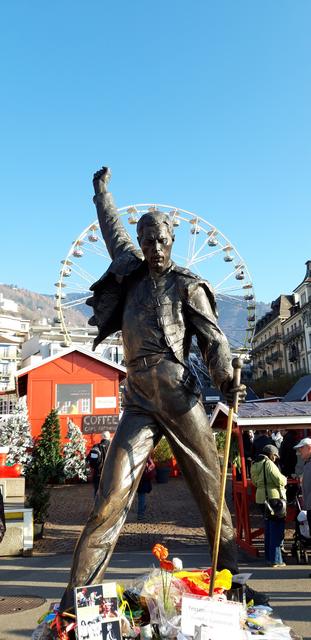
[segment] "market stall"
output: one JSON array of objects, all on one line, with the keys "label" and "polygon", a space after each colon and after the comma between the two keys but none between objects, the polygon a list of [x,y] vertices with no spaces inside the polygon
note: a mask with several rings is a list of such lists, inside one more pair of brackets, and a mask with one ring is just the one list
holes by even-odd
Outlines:
[{"label": "market stall", "polygon": [[[239,470],[236,464],[232,464],[232,486],[234,506],[236,518],[236,533],[238,545],[250,554],[258,556],[258,548],[256,542],[263,532],[262,527],[252,528],[250,517],[250,505],[255,503],[255,492],[253,484],[247,474],[243,440],[243,431],[254,430],[264,431],[268,429],[275,430],[292,430],[296,433],[297,441],[311,433],[311,402],[266,402],[254,401],[240,405],[238,415],[234,415],[233,434],[233,440],[237,445],[236,450],[238,454]],[[227,428],[228,407],[219,401],[211,417],[211,425],[214,431],[221,431]],[[288,505],[287,514],[287,522],[293,521],[297,515],[295,506]],[[297,480],[289,479],[289,484],[295,484]]]}]

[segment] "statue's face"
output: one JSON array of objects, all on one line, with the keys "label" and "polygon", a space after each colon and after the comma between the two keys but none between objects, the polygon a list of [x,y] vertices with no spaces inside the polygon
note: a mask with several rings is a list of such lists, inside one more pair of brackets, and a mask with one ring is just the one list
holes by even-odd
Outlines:
[{"label": "statue's face", "polygon": [[173,241],[173,238],[167,225],[163,223],[156,225],[145,225],[141,236],[139,242],[143,254],[151,272],[161,273],[166,270],[170,263],[170,259]]}]

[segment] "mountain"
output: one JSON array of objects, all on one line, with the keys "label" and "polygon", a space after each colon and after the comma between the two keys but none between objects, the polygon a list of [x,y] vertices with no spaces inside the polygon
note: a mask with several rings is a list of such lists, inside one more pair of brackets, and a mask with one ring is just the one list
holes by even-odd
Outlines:
[{"label": "mountain", "polygon": [[[19,288],[15,285],[0,284],[0,313],[11,316],[17,316],[29,320],[35,325],[44,318],[51,324],[52,324],[57,315],[55,308],[55,296],[36,293],[28,290]],[[87,326],[87,315],[77,309],[68,309],[66,312],[66,321],[73,326]],[[2,310],[1,299],[12,301],[18,304],[18,311],[16,312],[9,310]]]},{"label": "mountain", "polygon": [[[0,287],[0,314],[1,312],[1,298],[12,301],[19,305],[18,312],[4,311],[7,315],[17,315],[29,320],[36,324],[46,318],[50,325],[52,324],[57,315],[54,308],[55,304],[54,296],[36,293],[25,289],[21,289],[14,285],[1,284]],[[219,324],[233,346],[237,346],[244,342],[245,335],[245,331],[247,324],[247,314],[245,302],[243,298],[235,297],[218,299]],[[67,326],[83,327],[87,326],[87,322],[93,310],[84,303],[65,310],[64,313]],[[256,302],[256,319],[258,319],[270,310],[270,304],[262,302]],[[73,294],[66,295],[66,302],[76,300],[84,294]]]}]

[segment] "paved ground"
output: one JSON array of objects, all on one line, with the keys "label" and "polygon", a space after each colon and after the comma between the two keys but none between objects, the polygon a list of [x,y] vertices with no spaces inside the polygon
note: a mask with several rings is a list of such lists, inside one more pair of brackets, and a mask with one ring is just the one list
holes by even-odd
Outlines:
[{"label": "paved ground", "polygon": [[[129,515],[105,578],[130,583],[140,574],[146,573],[154,562],[150,549],[157,540],[168,544],[171,554],[182,557],[185,567],[201,567],[209,564],[209,556],[199,513],[187,488],[181,478],[174,478],[166,485],[156,485],[148,498],[148,508],[145,523],[137,523],[135,504]],[[76,539],[92,504],[92,487],[88,485],[57,486],[53,489],[49,522],[46,526],[44,539],[36,544],[34,558],[1,558],[0,563],[0,598],[11,595],[43,596],[49,602],[59,599],[66,583],[71,562],[71,553]],[[264,566],[263,560],[250,558],[240,553],[240,570],[253,573],[249,582],[254,588],[269,592],[275,616],[283,619],[305,640],[311,640],[311,580],[309,576],[311,566],[295,565],[290,557],[288,567],[276,570]],[[0,616],[0,640],[28,640],[39,616],[47,608],[46,604],[39,608],[16,614]]]},{"label": "paved ground", "polygon": [[[149,549],[157,542],[173,542],[174,546],[183,545],[203,544],[205,540],[201,517],[189,491],[183,480],[179,477],[170,479],[169,483],[163,484],[154,483],[152,492],[147,496],[147,508],[144,523],[137,523],[137,505],[135,500],[119,539],[116,550],[129,549]],[[71,553],[78,535],[84,524],[93,502],[93,489],[91,483],[81,485],[69,485],[57,486],[52,489],[49,521],[45,524],[44,539],[35,543],[35,553]]]}]

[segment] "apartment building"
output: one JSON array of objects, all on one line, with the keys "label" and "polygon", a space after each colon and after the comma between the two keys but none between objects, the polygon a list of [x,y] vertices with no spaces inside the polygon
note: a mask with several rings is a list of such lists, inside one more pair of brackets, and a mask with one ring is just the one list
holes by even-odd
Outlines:
[{"label": "apartment building", "polygon": [[7,315],[3,312],[0,316],[0,391],[15,390],[15,378],[16,372],[21,362],[21,346],[23,342],[29,335],[29,321],[18,317]]},{"label": "apartment building", "polygon": [[283,375],[286,371],[284,345],[283,342],[283,331],[282,324],[290,315],[290,311],[294,302],[294,297],[291,295],[280,295],[277,299],[271,303],[271,311],[264,315],[256,324],[256,328],[252,348],[253,370],[253,379],[258,379],[264,376],[275,377]]},{"label": "apartment building", "polygon": [[280,295],[271,305],[271,311],[266,314],[257,322],[252,348],[253,370],[253,380],[259,379],[264,376],[275,377],[286,374],[301,375],[311,372],[311,259],[306,264],[306,273],[304,278],[291,295]]},{"label": "apartment building", "polygon": [[311,260],[306,262],[306,273],[304,279],[294,290],[295,303],[292,308],[290,316],[283,325],[284,337],[284,341],[286,356],[287,372],[294,374],[301,373],[302,375],[311,371]]},{"label": "apartment building", "polygon": [[[65,351],[68,347],[68,343],[64,341],[64,335],[58,324],[51,325],[43,319],[39,324],[31,326],[31,337],[23,343],[21,351],[21,357],[22,367],[37,365],[45,359],[52,357]],[[110,337],[97,347],[96,354],[119,364],[123,364],[123,348],[121,336],[121,331],[119,334]],[[97,333],[97,327],[70,327],[71,346],[84,348],[92,352],[93,341]]]}]

